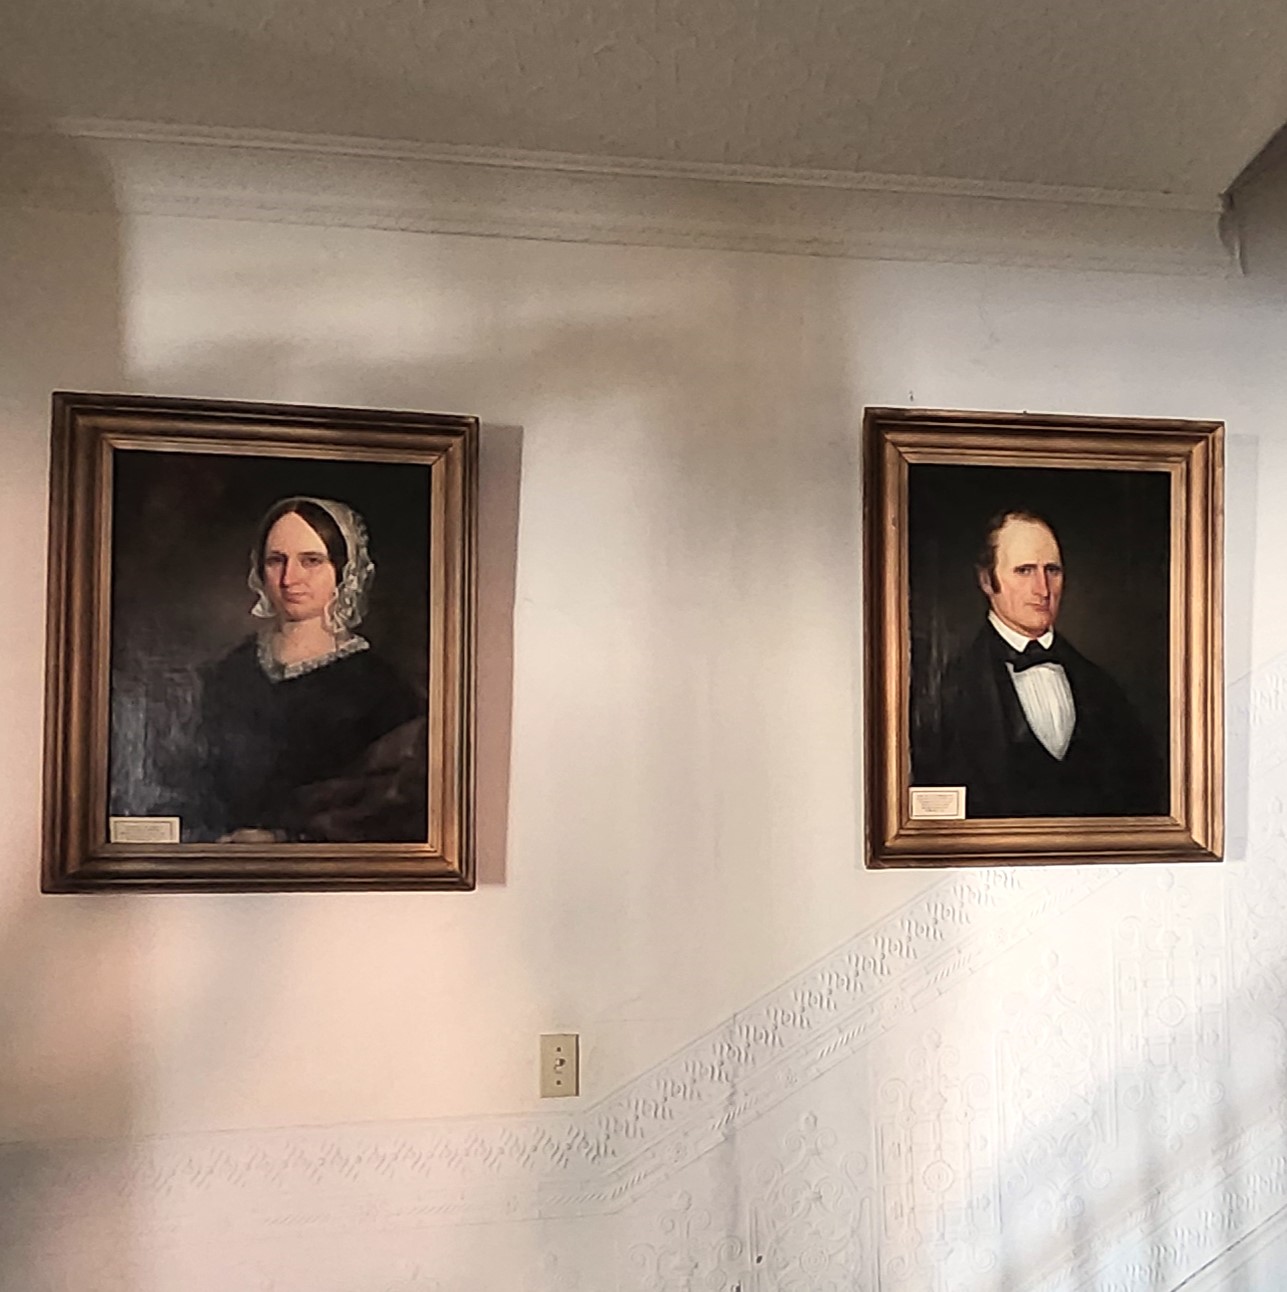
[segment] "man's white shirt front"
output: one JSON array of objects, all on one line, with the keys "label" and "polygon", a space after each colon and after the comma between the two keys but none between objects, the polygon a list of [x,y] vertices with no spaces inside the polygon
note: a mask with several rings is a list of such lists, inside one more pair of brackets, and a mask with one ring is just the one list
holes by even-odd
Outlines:
[{"label": "man's white shirt front", "polygon": [[[1006,667],[1025,716],[1034,734],[1046,750],[1057,760],[1062,760],[1071,741],[1076,721],[1076,713],[1070,685],[1064,668],[1057,663],[1049,662],[1031,665],[1018,673],[1008,661]],[[992,626],[1005,642],[1018,652],[1022,652],[1032,639],[1015,632],[999,620],[993,612],[988,617]],[[1055,636],[1053,628],[1035,640],[1046,649],[1050,648]]]}]

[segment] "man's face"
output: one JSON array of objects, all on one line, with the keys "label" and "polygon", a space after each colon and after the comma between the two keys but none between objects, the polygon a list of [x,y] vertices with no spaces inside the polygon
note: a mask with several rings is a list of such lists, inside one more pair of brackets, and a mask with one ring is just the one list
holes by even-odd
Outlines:
[{"label": "man's face", "polygon": [[987,572],[980,574],[980,584],[997,618],[1008,627],[1031,638],[1040,637],[1055,625],[1060,605],[1064,577],[1060,551],[1053,534],[1043,523],[1011,517],[1005,522],[996,537],[995,588]]}]

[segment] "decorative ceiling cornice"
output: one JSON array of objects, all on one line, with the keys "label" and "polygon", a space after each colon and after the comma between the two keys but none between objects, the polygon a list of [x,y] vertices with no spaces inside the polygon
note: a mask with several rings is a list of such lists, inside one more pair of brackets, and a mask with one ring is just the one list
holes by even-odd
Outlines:
[{"label": "decorative ceiling cornice", "polygon": [[169,215],[597,243],[706,248],[857,258],[970,262],[1191,274],[1228,274],[1236,269],[1236,255],[1222,237],[1222,201],[1204,196],[740,166],[675,163],[211,128],[193,129],[146,123],[79,120],[6,131],[0,147],[9,156],[2,200],[27,205],[116,210],[123,215]]}]

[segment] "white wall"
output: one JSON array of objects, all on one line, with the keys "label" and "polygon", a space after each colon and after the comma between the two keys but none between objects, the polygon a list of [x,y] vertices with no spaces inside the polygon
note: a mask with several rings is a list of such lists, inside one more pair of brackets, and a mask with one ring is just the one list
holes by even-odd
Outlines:
[{"label": "white wall", "polygon": [[[208,220],[0,214],[5,301],[0,326],[0,549],[9,555],[0,685],[0,1232],[0,1289],[102,1292],[455,1292],[459,1290],[1173,1288],[1213,1258],[1261,1288],[1287,1195],[1282,1023],[1287,966],[1283,765],[1287,749],[1287,628],[1279,553],[1287,549],[1287,322],[1272,284],[546,243]],[[474,894],[147,895],[48,897],[37,895],[47,394],[57,387],[476,412],[485,422],[484,880]],[[858,429],[864,404],[906,404],[1224,418],[1228,426],[1229,857],[1222,866],[867,873],[861,861]],[[536,1036],[557,1029],[582,1033],[584,1095],[552,1106],[536,1100]]]}]

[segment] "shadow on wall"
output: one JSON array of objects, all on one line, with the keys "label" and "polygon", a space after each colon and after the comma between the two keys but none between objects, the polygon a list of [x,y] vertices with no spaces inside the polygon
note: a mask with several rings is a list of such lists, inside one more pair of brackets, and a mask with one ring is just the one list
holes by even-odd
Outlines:
[{"label": "shadow on wall", "polygon": [[[11,621],[30,627],[21,647],[0,653],[0,1125],[0,1289],[28,1292],[73,1288],[126,1292],[169,1291],[154,1262],[156,1216],[168,1198],[185,1207],[191,1199],[148,1174],[146,1149],[136,1139],[176,1104],[201,1110],[207,1092],[237,1088],[254,1062],[259,1029],[272,1027],[277,988],[290,989],[292,920],[300,905],[292,895],[39,895],[44,593],[49,405],[53,389],[127,391],[328,402],[311,377],[293,384],[291,328],[279,328],[277,344],[248,341],[244,355],[222,347],[200,362],[160,375],[127,367],[124,328],[146,310],[146,293],[130,299],[122,270],[126,233],[110,173],[89,146],[57,135],[32,102],[0,91],[0,543],[10,569],[32,572],[5,594]],[[516,426],[490,425],[484,435],[480,534],[478,819],[479,881],[499,885],[505,878],[513,607],[522,434]],[[323,59],[308,67],[296,51],[245,45],[216,27],[168,15],[169,37],[157,37],[158,15],[126,6],[115,11],[106,39],[131,46],[130,24],[147,24],[135,52],[166,50],[161,76],[210,72],[220,86],[270,84],[288,63],[306,105],[330,102],[331,70]],[[239,308],[298,288],[297,267],[250,263],[251,280],[228,284]],[[177,968],[181,980],[154,978],[153,966]],[[52,49],[32,52],[32,66],[58,58]],[[408,406],[443,407],[419,393]],[[218,289],[193,266],[200,291]],[[145,82],[147,68],[130,61],[131,76]],[[68,35],[78,47],[87,40],[84,28]],[[433,372],[416,384],[434,390]],[[367,403],[397,402],[375,394]]]},{"label": "shadow on wall", "polygon": [[[695,939],[680,966],[658,964],[655,949],[697,887],[704,903],[735,910],[748,872],[762,889],[787,855],[847,849],[855,864],[853,695],[819,694],[811,675],[845,673],[856,644],[855,410],[849,406],[837,267],[740,256],[693,258],[695,282],[675,273],[675,254],[324,232],[262,227],[209,230],[197,245],[158,250],[181,264],[189,297],[141,322],[142,351],[158,356],[145,375],[150,389],[171,393],[476,412],[484,414],[480,570],[479,845],[482,882],[505,879],[504,784],[508,777],[509,669],[520,470],[525,478],[521,633],[525,668],[514,681],[526,750],[510,871],[528,884],[557,884],[565,858],[603,860],[576,873],[576,892],[546,921],[529,920],[497,955],[511,993],[530,993],[533,1014],[552,1008],[526,984],[525,964],[549,963],[555,942],[601,943],[601,958],[634,965],[640,975],[701,981],[710,971],[708,948]],[[272,942],[250,950],[220,986],[213,959],[191,999],[192,1011],[217,1018],[220,995],[256,982],[265,1017],[285,985],[266,962]],[[235,1079],[246,1041],[229,1033],[187,1096]],[[798,913],[784,904],[762,913],[748,956],[757,956]],[[428,980],[435,950],[429,937],[390,967]],[[458,1241],[483,1269],[494,1256],[486,1227],[463,1227]],[[303,921],[293,928],[293,970],[306,963]],[[819,761],[839,773],[816,773],[806,754],[818,741],[831,746]],[[503,420],[521,409],[534,419],[521,433]],[[357,962],[369,970],[382,952],[368,945]],[[587,920],[585,912],[621,912],[621,919]],[[726,1189],[735,1196],[744,1184],[731,1168]],[[513,1243],[543,1242],[535,1225]]]},{"label": "shadow on wall", "polygon": [[[853,695],[821,695],[809,684],[817,669],[836,670],[827,649],[857,652],[856,438],[842,308],[844,271],[827,262],[801,262],[738,255],[693,257],[692,278],[676,272],[677,252],[312,231],[308,238],[262,226],[189,250],[186,273],[195,299],[221,301],[220,316],[151,319],[163,360],[149,374],[150,387],[163,391],[532,416],[523,434],[494,420],[483,426],[480,587],[480,783],[508,773],[508,623],[514,597],[520,467],[524,478],[525,602],[536,607],[529,642],[542,674],[517,678],[520,702],[538,707],[550,755],[530,783],[529,829],[548,828],[570,855],[615,853],[622,863],[578,878],[580,903],[618,906],[623,873],[643,903],[655,902],[658,858],[692,855],[698,875],[718,877],[721,864],[773,869],[787,848],[809,847],[815,807],[829,802],[828,825],[855,851],[853,784],[822,785],[802,761],[797,790],[811,799],[799,812],[781,808],[780,739],[838,741],[830,766],[854,765]],[[480,878],[493,883],[504,860],[480,840]],[[586,788],[605,781],[621,788],[610,804]],[[490,804],[480,803],[480,829],[489,830]],[[605,928],[605,955],[621,950]],[[506,722],[502,749],[492,722]]]},{"label": "shadow on wall", "polygon": [[[1060,1062],[1057,1100],[1047,1100],[1037,1085],[1016,1085],[1017,1101],[1006,1109],[1005,1153],[993,1173],[1000,1203],[996,1267],[977,1285],[991,1292],[1027,1292],[1034,1288],[1084,1291],[1128,1286],[1140,1292],[1263,1292],[1282,1286],[1286,1205],[1279,1191],[1263,1190],[1263,1180],[1281,1168],[1282,1110],[1287,1099],[1287,1029],[1282,1008],[1287,990],[1286,948],[1268,905],[1253,934],[1266,953],[1244,981],[1229,984],[1228,1018],[1255,1027],[1262,1060],[1253,1077],[1232,1070],[1231,1037],[1212,1027],[1211,1011],[1198,1008],[1176,1019],[1177,996],[1162,997],[1162,1008],[1142,1012],[1122,1034],[1130,1043],[1129,1061],[1112,1072],[1101,1069],[1098,1052],[1106,1041],[1069,1011],[1027,1021],[1026,1046]],[[1045,1236],[1005,1224],[1009,1205],[1037,1198],[1047,1227]],[[1128,930],[1159,961],[1163,923],[1147,915]],[[1128,1145],[1134,1171],[1116,1180],[1104,1147]],[[1184,971],[1202,957],[1193,940],[1177,939],[1171,953]],[[1276,1264],[1271,1282],[1255,1276],[1256,1259]],[[1117,1218],[1097,1230],[1095,1216]]]},{"label": "shadow on wall", "polygon": [[[583,935],[653,974],[654,944],[686,901],[687,874],[658,884],[657,867],[691,856],[692,879],[737,906],[740,873],[779,871],[785,850],[856,849],[854,786],[813,777],[803,756],[785,787],[778,749],[829,741],[828,767],[854,766],[853,695],[821,696],[806,681],[831,647],[856,658],[855,410],[849,402],[840,270],[817,263],[801,288],[797,263],[736,256],[692,261],[705,283],[678,279],[673,252],[514,247],[461,239],[438,265],[433,238],[419,242],[412,271],[449,294],[514,274],[467,337],[409,327],[399,354],[364,346],[367,331],[392,332],[364,265],[352,270],[321,234],[273,261],[255,229],[242,227],[211,257],[204,237],[182,248],[171,300],[184,342],[166,351],[152,299],[125,295],[150,271],[146,245],[123,283],[122,230],[109,175],[74,141],[7,142],[0,184],[28,197],[26,212],[0,207],[5,309],[0,315],[6,418],[0,537],[23,569],[43,569],[49,392],[58,387],[447,409],[486,415],[480,563],[480,880],[505,882],[511,661],[520,474],[528,467],[515,411],[539,406],[543,415],[536,495],[570,513],[541,518],[527,590],[541,612],[528,623],[544,673],[522,678],[543,745],[527,765],[526,855],[604,856],[577,896],[581,909],[629,912]],[[38,896],[42,662],[38,631],[20,653],[0,659],[0,867],[0,1288],[161,1291],[148,1244],[178,1185],[150,1177],[130,1138],[178,1108],[188,1116],[242,1080],[302,965],[294,896]],[[284,51],[241,47],[225,32],[153,12],[145,48],[171,50],[161,76],[218,70],[223,87],[271,84]],[[512,959],[546,962],[564,929],[529,924]],[[293,76],[319,99],[331,80],[323,60],[294,64]],[[23,587],[20,623],[43,623],[41,588]],[[334,312],[329,347],[305,332],[313,309]],[[132,340],[150,360],[146,370],[127,370],[122,331],[128,312]],[[702,978],[705,950],[695,943],[673,977]],[[524,279],[532,256],[551,267],[546,297]],[[202,332],[193,312],[223,307],[223,331]],[[634,296],[613,286],[621,259],[636,266]],[[763,946],[793,914],[780,908],[762,921]],[[447,262],[467,246],[465,278],[453,283]],[[585,259],[593,265],[580,285],[557,276]],[[179,967],[183,981],[154,981],[151,966]],[[117,30],[140,18],[128,4],[111,17]],[[0,112],[32,121],[30,105],[9,101]],[[813,428],[802,450],[795,429],[803,418]]]},{"label": "shadow on wall", "polygon": [[1249,707],[1252,679],[1253,603],[1256,562],[1256,526],[1260,519],[1256,485],[1260,468],[1260,439],[1257,435],[1229,433],[1225,442],[1225,496],[1248,500],[1237,507],[1226,509],[1224,527],[1225,703],[1225,860],[1246,860],[1253,807],[1250,797],[1251,751],[1251,716]]},{"label": "shadow on wall", "polygon": [[[42,715],[47,443],[50,390],[62,386],[122,386],[120,237],[110,178],[77,143],[40,132],[29,105],[0,92],[0,483],[0,549],[6,553],[6,640],[0,659],[0,1082],[0,1288],[99,1287],[110,1277],[128,1287],[133,1266],[132,1217],[136,1201],[122,1185],[121,1149],[84,1147],[84,1190],[69,1198],[41,1143],[56,1137],[115,1137],[129,1133],[136,1103],[138,903],[38,894]],[[102,1268],[107,1250],[118,1269]]]},{"label": "shadow on wall", "polygon": [[1253,292],[1280,294],[1287,281],[1287,126],[1284,126],[1248,164],[1230,187],[1227,194],[1229,232],[1236,238],[1241,263]]}]

